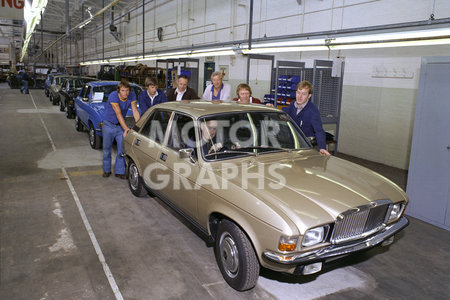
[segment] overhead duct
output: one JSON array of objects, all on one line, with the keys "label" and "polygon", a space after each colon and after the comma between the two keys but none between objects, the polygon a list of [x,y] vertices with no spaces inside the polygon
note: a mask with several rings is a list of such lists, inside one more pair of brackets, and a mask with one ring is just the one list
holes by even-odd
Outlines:
[{"label": "overhead duct", "polygon": [[120,36],[121,36],[120,32],[118,32],[117,28],[114,24],[114,7],[113,5],[110,9],[110,27],[109,25],[110,32],[117,41],[120,42]]}]

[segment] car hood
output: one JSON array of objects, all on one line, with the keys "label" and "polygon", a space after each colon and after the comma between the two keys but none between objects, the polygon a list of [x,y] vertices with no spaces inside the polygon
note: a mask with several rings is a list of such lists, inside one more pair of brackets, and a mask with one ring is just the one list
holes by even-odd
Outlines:
[{"label": "car hood", "polygon": [[333,222],[339,214],[352,208],[369,203],[374,200],[389,199],[395,202],[407,199],[406,194],[396,185],[379,174],[368,169],[344,160],[331,156],[322,156],[313,150],[288,153],[266,154],[250,159],[239,167],[237,177],[230,179],[234,185],[243,187],[242,179],[247,177],[247,192],[251,194],[279,213],[285,214],[296,224],[303,233],[305,229],[321,224]]}]

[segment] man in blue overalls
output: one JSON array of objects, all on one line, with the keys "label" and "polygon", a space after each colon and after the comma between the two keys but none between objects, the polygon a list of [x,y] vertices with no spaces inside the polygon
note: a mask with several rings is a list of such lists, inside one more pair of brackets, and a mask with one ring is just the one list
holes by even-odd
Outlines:
[{"label": "man in blue overalls", "polygon": [[122,80],[117,87],[117,91],[113,92],[109,95],[104,117],[102,130],[103,132],[103,177],[109,177],[111,174],[111,159],[112,145],[115,138],[117,145],[117,153],[114,170],[115,176],[126,180],[125,171],[125,161],[122,155],[123,151],[123,138],[126,136],[130,129],[125,122],[125,118],[130,105],[133,112],[133,116],[136,122],[139,120],[140,116],[136,102],[136,96],[134,92],[130,92],[130,85],[128,81],[122,79]]}]

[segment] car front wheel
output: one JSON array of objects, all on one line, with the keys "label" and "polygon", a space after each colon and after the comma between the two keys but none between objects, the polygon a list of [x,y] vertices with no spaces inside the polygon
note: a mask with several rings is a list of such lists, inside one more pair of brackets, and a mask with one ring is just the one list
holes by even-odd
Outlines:
[{"label": "car front wheel", "polygon": [[146,195],[148,193],[147,192],[144,186],[143,181],[139,173],[138,169],[136,165],[133,161],[130,161],[130,162],[128,170],[128,181],[130,190],[134,196],[138,197],[142,197]]},{"label": "car front wheel", "polygon": [[60,100],[60,111],[63,112],[65,111],[65,107],[62,100],[61,102]]},{"label": "car front wheel", "polygon": [[95,129],[93,125],[91,124],[90,123],[89,130],[89,138],[90,146],[94,149],[100,149],[101,145],[101,137],[98,135],[97,134]]},{"label": "car front wheel", "polygon": [[233,288],[239,291],[244,291],[253,288],[256,284],[257,280],[259,276],[260,266],[254,250],[246,234],[234,223],[225,219],[220,222],[216,239],[215,250],[216,259],[222,274],[226,282]]}]

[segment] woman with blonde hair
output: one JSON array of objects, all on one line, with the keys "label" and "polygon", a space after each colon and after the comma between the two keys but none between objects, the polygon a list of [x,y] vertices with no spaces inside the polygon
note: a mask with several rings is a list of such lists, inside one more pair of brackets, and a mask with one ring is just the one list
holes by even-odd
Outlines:
[{"label": "woman with blonde hair", "polygon": [[243,104],[251,104],[249,103],[258,104],[262,104],[262,103],[259,99],[252,97],[252,91],[250,86],[244,83],[240,83],[242,84],[239,84],[236,90],[237,98],[234,98],[233,101],[236,101]]}]

